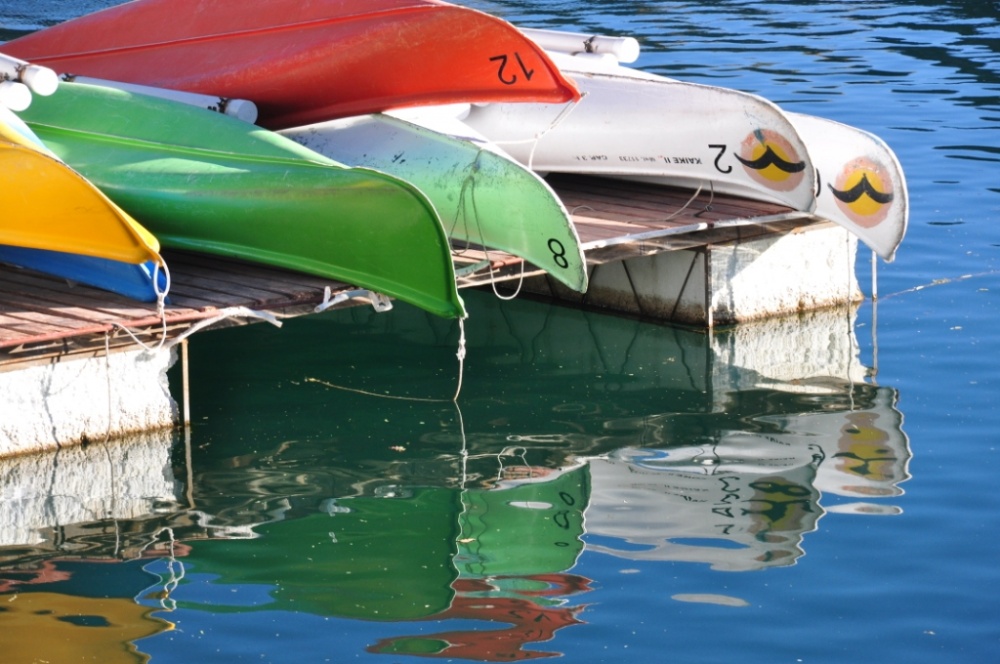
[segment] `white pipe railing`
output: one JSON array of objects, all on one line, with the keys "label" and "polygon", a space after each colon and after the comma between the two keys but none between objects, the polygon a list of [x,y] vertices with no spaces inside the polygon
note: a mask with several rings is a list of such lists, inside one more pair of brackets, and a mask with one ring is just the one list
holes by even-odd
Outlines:
[{"label": "white pipe railing", "polygon": [[592,35],[552,30],[540,29],[520,28],[521,32],[544,49],[552,51],[571,54],[584,53],[612,54],[620,63],[631,63],[638,59],[640,48],[639,43],[635,38]]}]

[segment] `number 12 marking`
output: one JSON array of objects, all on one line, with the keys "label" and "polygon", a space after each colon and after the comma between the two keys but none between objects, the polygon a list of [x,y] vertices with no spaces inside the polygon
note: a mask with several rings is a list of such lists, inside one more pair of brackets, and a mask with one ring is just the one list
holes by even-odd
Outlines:
[{"label": "number 12 marking", "polygon": [[[499,61],[499,66],[497,74],[499,81],[506,85],[515,85],[519,80],[517,72],[508,76],[504,74],[509,61],[509,56],[505,54],[489,58],[490,61]],[[533,69],[529,70],[523,61],[519,53],[515,51],[514,56],[521,71],[529,82],[535,73]]]}]

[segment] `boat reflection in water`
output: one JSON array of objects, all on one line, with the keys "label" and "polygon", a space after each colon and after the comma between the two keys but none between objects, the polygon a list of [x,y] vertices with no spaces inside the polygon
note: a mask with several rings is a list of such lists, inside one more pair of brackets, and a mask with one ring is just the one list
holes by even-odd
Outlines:
[{"label": "boat reflection in water", "polygon": [[[192,655],[250,645],[256,653],[284,654],[288,642],[272,636],[276,620],[304,652],[358,648],[387,655],[506,661],[558,656],[559,630],[579,626],[601,606],[587,603],[591,587],[608,582],[579,574],[580,556],[706,563],[719,570],[751,570],[793,564],[825,510],[857,514],[894,514],[910,456],[893,389],[871,385],[858,359],[853,319],[841,312],[708,335],[534,302],[501,302],[483,293],[469,293],[468,352],[459,410],[454,403],[456,325],[401,305],[388,315],[352,309],[290,322],[281,331],[262,326],[203,334],[191,347],[191,381],[196,420],[186,446],[171,440],[149,445],[151,457],[129,451],[125,465],[103,462],[115,479],[135,475],[136,491],[121,492],[122,482],[98,481],[98,457],[71,480],[61,481],[24,513],[46,514],[47,504],[92,505],[35,522],[9,525],[0,554],[0,604],[16,597],[25,611],[0,613],[0,635],[29,622],[31,630],[72,611],[94,624],[130,625],[129,629],[88,632],[128,662],[178,651]],[[55,477],[55,460],[45,470],[5,472],[4,491],[25,493],[11,477]],[[95,598],[120,599],[132,614],[95,604]],[[81,451],[114,456],[113,446],[94,445]],[[336,632],[332,618],[350,623]]]},{"label": "boat reflection in water", "polygon": [[[845,385],[844,392],[853,394],[855,402],[835,411],[830,399],[824,400],[826,411],[757,418],[754,428],[703,432],[696,444],[659,448],[626,448],[588,461],[594,489],[587,515],[587,533],[602,536],[599,543],[588,543],[588,549],[636,560],[665,560],[709,563],[717,570],[744,571],[791,564],[803,554],[803,534],[814,530],[824,510],[862,514],[895,514],[900,508],[866,500],[899,495],[899,483],[907,479],[908,445],[900,429],[901,417],[895,409],[893,390],[868,386],[851,389]],[[821,497],[831,505],[822,508]]]},{"label": "boat reflection in water", "polygon": [[[171,554],[169,522],[183,504],[182,483],[174,478],[170,455],[176,439],[171,431],[159,431],[42,454],[0,460],[0,487],[4,508],[0,513],[0,647],[5,662],[76,662],[83,652],[90,659],[111,664],[149,661],[133,644],[138,640],[171,629],[170,622],[154,614],[157,607],[136,602],[135,595],[156,578],[141,569],[147,560]],[[100,580],[85,579],[95,574]]]},{"label": "boat reflection in water", "polygon": [[[585,607],[573,604],[578,594],[589,591],[590,579],[569,573],[582,551],[583,513],[588,501],[589,483],[585,464],[557,470],[530,467],[520,449],[523,465],[506,468],[502,473],[505,478],[492,487],[462,490],[457,551],[453,562],[459,574],[452,584],[455,595],[448,609],[429,618],[438,621],[448,619],[476,620],[506,625],[502,628],[453,630],[434,634],[384,639],[368,649],[372,652],[419,655],[487,661],[516,661],[552,656],[560,653],[525,650],[528,644],[551,641],[558,629],[581,623],[577,616]],[[518,450],[505,450],[497,457],[500,463]]]},{"label": "boat reflection in water", "polygon": [[[411,463],[401,462],[379,475],[360,479],[355,468],[307,465],[276,468],[277,449],[258,457],[241,477],[229,471],[201,473],[199,491],[206,495],[202,540],[186,539],[190,547],[183,561],[189,572],[173,594],[179,610],[217,612],[307,612],[314,615],[384,622],[479,620],[479,627],[380,639],[368,647],[371,652],[510,661],[554,655],[525,649],[531,643],[549,641],[558,629],[579,623],[575,596],[589,590],[589,580],[569,573],[582,551],[583,514],[590,498],[587,465],[580,463],[560,469],[530,466],[526,450],[506,449],[497,454],[420,456]],[[398,477],[417,475],[439,478],[435,487],[422,482],[399,484]],[[213,597],[207,604],[184,597]],[[251,494],[240,502],[222,497]]]}]

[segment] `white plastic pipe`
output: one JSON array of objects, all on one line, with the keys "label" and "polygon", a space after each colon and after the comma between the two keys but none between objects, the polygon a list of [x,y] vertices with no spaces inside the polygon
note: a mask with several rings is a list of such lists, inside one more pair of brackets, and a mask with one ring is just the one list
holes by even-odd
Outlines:
[{"label": "white plastic pipe", "polygon": [[15,81],[4,80],[0,82],[0,103],[12,111],[24,111],[30,106],[32,99],[32,95],[29,89],[25,84]]},{"label": "white plastic pipe", "polygon": [[54,71],[46,67],[31,64],[22,60],[0,53],[0,79],[23,83],[32,91],[40,95],[45,96],[53,94],[58,87],[59,80]]},{"label": "white plastic pipe", "polygon": [[200,107],[227,115],[252,124],[256,121],[258,114],[257,106],[251,101],[239,99],[229,99],[208,95],[175,90],[88,77],[65,74],[61,78],[68,82],[74,82],[100,86],[162,98]]},{"label": "white plastic pipe", "polygon": [[631,63],[637,61],[640,50],[640,46],[637,40],[631,37],[618,37],[582,34],[552,30],[520,28],[521,32],[544,49],[559,52],[572,54],[583,53],[612,54],[620,63]]}]

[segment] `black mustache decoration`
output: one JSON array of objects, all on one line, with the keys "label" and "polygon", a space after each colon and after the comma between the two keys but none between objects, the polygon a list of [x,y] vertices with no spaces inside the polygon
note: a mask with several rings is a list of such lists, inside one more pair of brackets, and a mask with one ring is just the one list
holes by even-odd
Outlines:
[{"label": "black mustache decoration", "polygon": [[744,159],[738,155],[734,155],[738,161],[746,167],[756,170],[762,170],[772,165],[776,167],[780,170],[787,173],[796,173],[801,172],[805,169],[806,165],[804,161],[795,163],[787,161],[774,152],[772,148],[768,145],[763,155],[753,160],[748,160]]},{"label": "black mustache decoration", "polygon": [[842,191],[836,189],[831,185],[828,186],[834,196],[841,201],[848,204],[854,203],[866,194],[874,201],[881,204],[888,204],[893,200],[894,196],[892,192],[888,192],[884,193],[877,190],[871,183],[865,173],[859,182],[849,189]]}]

